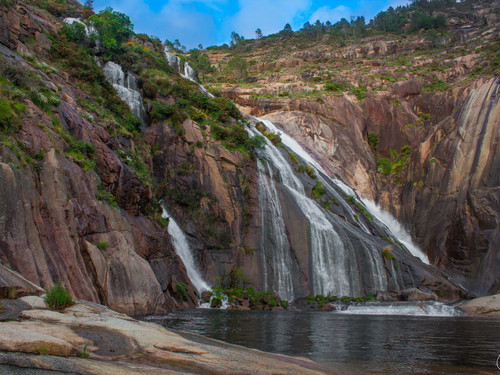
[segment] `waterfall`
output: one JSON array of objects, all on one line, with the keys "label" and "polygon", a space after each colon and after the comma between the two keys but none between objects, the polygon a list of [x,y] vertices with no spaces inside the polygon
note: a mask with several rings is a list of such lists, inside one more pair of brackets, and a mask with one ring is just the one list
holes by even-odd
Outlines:
[{"label": "waterfall", "polygon": [[75,22],[84,26],[86,36],[89,37],[94,34],[98,34],[98,33],[94,26],[88,26],[79,19],[78,18],[74,18],[66,17],[68,18],[64,18],[63,22],[69,26],[73,25]]},{"label": "waterfall", "polygon": [[184,69],[182,72],[181,65],[181,61],[179,57],[169,52],[165,48],[164,55],[168,62],[170,66],[184,78],[189,80],[195,83],[199,86],[201,92],[206,96],[212,99],[216,97],[208,91],[205,87],[198,83],[198,77],[196,72],[186,61],[184,64]]},{"label": "waterfall", "polygon": [[361,198],[364,204],[371,214],[375,217],[388,228],[389,232],[393,234],[395,238],[407,248],[413,256],[418,257],[422,262],[426,264],[430,264],[428,257],[427,257],[413,241],[410,235],[404,228],[392,215],[387,212],[382,210],[382,208],[372,201],[367,199]]},{"label": "waterfall", "polygon": [[196,82],[198,78],[196,71],[190,66],[188,62],[185,62],[184,67],[184,76],[191,80]]},{"label": "waterfall", "polygon": [[165,57],[167,60],[169,64],[176,72],[181,73],[181,63],[180,58],[171,53],[166,50],[164,52]]},{"label": "waterfall", "polygon": [[189,278],[200,295],[202,291],[211,289],[202,277],[195,264],[191,249],[184,233],[172,216],[170,216],[164,204],[162,204],[163,213],[162,217],[169,220],[168,231],[171,237],[176,254],[181,258],[185,266]]},{"label": "waterfall", "polygon": [[[362,295],[362,289],[356,252],[347,233],[350,230],[345,223],[334,215],[329,215],[313,200],[306,196],[304,186],[278,148],[273,145],[270,141],[266,140],[266,149],[258,152],[258,156],[263,158],[278,171],[281,184],[288,192],[306,219],[310,234],[312,290],[314,294],[349,296]],[[387,283],[383,267],[383,262],[375,243],[370,243],[370,238],[366,237],[365,241],[361,241],[357,249],[370,259],[370,275],[363,275],[373,289],[382,290],[386,288]],[[284,268],[289,266],[291,256],[286,245],[284,251],[275,247],[271,249],[272,264],[279,265]],[[260,186],[266,184],[261,161],[261,165],[259,169],[259,192],[260,205],[268,205],[270,200],[269,195]],[[264,224],[270,221],[280,222],[282,213],[264,209],[261,214],[271,216],[262,218]],[[274,270],[272,287],[277,292],[290,286],[275,286],[280,273]],[[269,252],[266,248],[267,244],[263,241],[261,245],[264,257],[269,257]],[[283,233],[284,229],[271,229],[267,227],[262,230],[267,233],[272,230]],[[258,135],[258,131],[253,127],[249,129],[250,135]],[[269,179],[273,178],[272,171],[268,167]],[[368,236],[360,231],[355,236]],[[271,276],[266,273],[266,281]]]},{"label": "waterfall", "polygon": [[[354,212],[348,204],[341,198],[338,195],[325,180],[326,179],[341,190],[347,195],[358,197],[357,193],[343,182],[329,176],[317,161],[307,152],[303,148],[297,141],[276,127],[271,121],[263,119],[256,119],[263,123],[271,131],[275,133],[279,133],[283,143],[301,158],[311,164],[318,172],[318,178],[329,191],[331,193],[335,195],[344,208],[348,208],[347,209],[353,219]],[[428,258],[412,240],[410,235],[398,221],[388,213],[382,210],[379,206],[367,199],[360,198],[361,202],[365,205],[366,209],[385,227],[392,237],[405,246],[412,255],[420,259],[426,264],[430,264]],[[365,232],[370,233],[369,229],[360,221],[361,226]]]},{"label": "waterfall", "polygon": [[139,118],[142,122],[144,124],[146,120],[146,113],[144,108],[142,96],[138,90],[136,78],[130,73],[126,76],[121,67],[121,66],[110,61],[103,67],[103,72],[107,79],[117,91],[118,95],[129,107],[134,115]]},{"label": "waterfall", "polygon": [[[257,164],[259,176],[258,185],[258,189],[260,200],[260,209],[262,229],[261,232],[261,242],[260,246],[263,253],[264,290],[271,290],[277,294],[283,299],[290,300],[294,298],[292,275],[292,256],[290,247],[282,214],[282,210],[280,202],[273,177],[272,167],[267,163],[257,160]],[[266,169],[269,176],[268,179],[266,175]]]},{"label": "waterfall", "polygon": [[[348,186],[341,181],[328,176],[326,172],[318,162],[312,158],[310,154],[304,150],[302,146],[293,138],[287,134],[279,130],[271,121],[263,119],[257,118],[258,121],[260,121],[272,132],[280,135],[283,144],[287,146],[291,150],[299,157],[315,169],[319,180],[323,185],[337,200],[343,207],[344,209],[349,215],[352,221],[355,221],[355,213],[351,208],[330,184],[332,184],[338,188],[347,195],[356,196],[356,193]],[[361,221],[357,222],[366,233],[370,233],[370,231],[366,225]]]}]

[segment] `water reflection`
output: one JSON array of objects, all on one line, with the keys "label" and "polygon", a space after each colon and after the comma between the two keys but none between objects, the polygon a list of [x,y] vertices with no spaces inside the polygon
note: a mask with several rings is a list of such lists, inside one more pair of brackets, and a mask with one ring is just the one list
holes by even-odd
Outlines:
[{"label": "water reflection", "polygon": [[492,372],[496,371],[495,362],[500,350],[500,321],[455,317],[439,318],[433,317],[361,315],[347,315],[319,312],[292,312],[232,311],[199,309],[197,310],[175,311],[161,319],[150,319],[171,328],[191,332],[232,343],[271,352],[297,356],[303,356],[335,368],[371,371],[378,373],[427,373],[436,371],[442,373],[473,373],[480,370]]}]

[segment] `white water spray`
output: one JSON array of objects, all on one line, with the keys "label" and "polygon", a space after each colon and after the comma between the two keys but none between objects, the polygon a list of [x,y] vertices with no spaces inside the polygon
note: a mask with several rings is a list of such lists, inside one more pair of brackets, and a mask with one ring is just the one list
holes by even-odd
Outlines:
[{"label": "white water spray", "polygon": [[191,249],[184,233],[177,223],[169,214],[164,205],[162,205],[163,211],[162,217],[169,220],[168,231],[171,237],[175,251],[180,257],[185,265],[188,276],[194,286],[200,295],[205,290],[210,290],[209,285],[204,280],[195,264]]},{"label": "white water spray", "polygon": [[337,309],[338,313],[344,314],[361,315],[395,315],[416,316],[445,317],[460,316],[461,314],[459,310],[454,307],[437,302],[387,303],[374,302],[374,303],[367,302],[362,304],[354,304],[346,306],[341,304],[333,304]]},{"label": "white water spray", "polygon": [[[360,198],[362,202],[370,213],[378,219],[398,241],[404,245],[409,250],[411,254],[417,257],[426,264],[430,264],[428,258],[413,241],[410,235],[400,223],[395,218],[373,202],[367,199]],[[338,187],[347,195],[358,196],[353,189],[348,186],[343,182],[329,176],[318,162],[306,151],[303,148],[297,141],[276,127],[271,121],[263,119],[256,119],[262,122],[271,131],[275,133],[279,133],[283,143],[301,158],[311,164],[317,170],[329,179],[332,183]],[[343,204],[344,207],[348,207],[350,214],[354,214],[351,208],[347,205]],[[369,229],[363,224],[362,228],[369,233]],[[329,184],[322,183],[328,189]],[[318,176],[321,182],[325,180]],[[332,194],[334,192],[329,189]],[[339,201],[343,203],[343,199]]]},{"label": "white water spray", "polygon": [[118,95],[129,107],[134,115],[141,120],[144,125],[146,118],[146,113],[144,108],[142,96],[138,90],[136,79],[131,73],[125,75],[120,65],[114,63],[110,61],[103,67],[103,72],[107,79],[117,91]]},{"label": "white water spray", "polygon": [[427,257],[413,241],[410,235],[405,229],[392,215],[385,211],[378,205],[372,201],[367,199],[361,198],[362,201],[370,213],[378,219],[382,223],[383,223],[394,236],[400,242],[408,249],[413,256],[417,257],[426,264],[430,264],[428,257]]}]

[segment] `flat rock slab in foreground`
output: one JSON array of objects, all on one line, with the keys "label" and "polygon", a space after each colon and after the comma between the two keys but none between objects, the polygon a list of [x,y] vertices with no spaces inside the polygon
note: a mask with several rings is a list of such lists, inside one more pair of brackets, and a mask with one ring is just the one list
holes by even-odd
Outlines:
[{"label": "flat rock slab in foreground", "polygon": [[457,307],[463,310],[467,315],[476,316],[494,317],[496,318],[500,317],[500,294],[499,294],[489,296],[477,298],[463,303]]},{"label": "flat rock slab in foreground", "polygon": [[[100,305],[82,301],[62,312],[57,312],[38,308],[43,300],[39,297],[30,297],[40,299],[37,304],[30,300],[32,309],[22,311],[19,315],[20,321],[0,322],[0,372],[11,374],[28,369],[47,370],[40,373],[68,372],[78,374],[118,375],[123,374],[178,374],[185,373],[220,374],[333,374],[333,371],[307,359],[276,355],[232,345],[191,335],[191,340],[153,323],[138,321]],[[80,358],[85,348],[89,355],[88,359]]]}]

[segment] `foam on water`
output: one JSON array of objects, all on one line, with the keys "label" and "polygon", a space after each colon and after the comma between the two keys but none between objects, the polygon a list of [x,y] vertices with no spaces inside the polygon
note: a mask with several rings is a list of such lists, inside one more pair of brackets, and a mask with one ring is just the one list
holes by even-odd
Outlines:
[{"label": "foam on water", "polygon": [[418,316],[441,317],[447,317],[460,316],[461,314],[459,310],[452,306],[437,302],[408,302],[390,303],[368,302],[359,305],[355,304],[349,305],[334,304],[337,308],[337,312],[342,314],[365,315],[397,315]]}]

